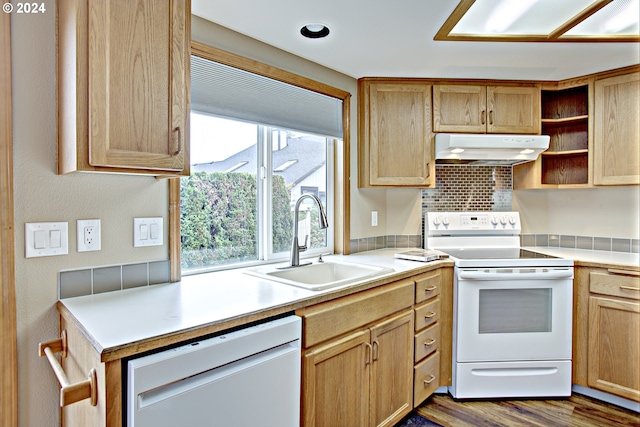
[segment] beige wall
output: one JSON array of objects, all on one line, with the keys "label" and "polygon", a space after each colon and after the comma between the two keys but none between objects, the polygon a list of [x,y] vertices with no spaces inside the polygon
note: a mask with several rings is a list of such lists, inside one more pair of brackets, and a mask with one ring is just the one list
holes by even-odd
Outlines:
[{"label": "beige wall", "polygon": [[[62,269],[146,260],[165,259],[169,256],[167,246],[151,248],[132,248],[132,218],[136,216],[164,216],[167,222],[167,183],[150,177],[82,174],[63,176],[56,175],[56,139],[55,0],[45,0],[46,13],[29,15],[12,14],[13,106],[16,264],[19,400],[19,426],[58,426],[58,387],[57,382],[45,358],[38,358],[37,347],[39,342],[55,338],[58,333],[58,320],[55,305],[57,298],[57,272]],[[24,223],[44,221],[69,221],[69,255],[24,259]],[[102,222],[102,248],[100,252],[78,253],[76,249],[76,219],[100,218]]]},{"label": "beige wall", "polygon": [[514,191],[513,198],[513,209],[520,211],[523,223],[523,233],[579,235],[638,239],[640,234],[639,227],[640,215],[639,210],[640,188],[631,186],[629,187],[619,187],[584,189],[540,190]]}]

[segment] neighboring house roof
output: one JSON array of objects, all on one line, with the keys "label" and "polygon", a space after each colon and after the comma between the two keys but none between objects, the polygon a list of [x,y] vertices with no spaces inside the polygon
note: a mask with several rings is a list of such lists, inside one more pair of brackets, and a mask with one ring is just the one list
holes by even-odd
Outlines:
[{"label": "neighboring house roof", "polygon": [[[326,161],[325,147],[321,144],[301,138],[287,138],[287,145],[283,148],[273,152],[273,162],[274,174],[283,176],[287,185],[295,186],[311,174],[325,165]],[[227,171],[240,172],[255,173],[257,169],[257,147],[254,145],[233,155],[224,160],[207,163],[195,164],[191,167],[192,172],[223,172]],[[277,171],[278,167],[289,163],[288,167],[284,167],[282,171]]]}]

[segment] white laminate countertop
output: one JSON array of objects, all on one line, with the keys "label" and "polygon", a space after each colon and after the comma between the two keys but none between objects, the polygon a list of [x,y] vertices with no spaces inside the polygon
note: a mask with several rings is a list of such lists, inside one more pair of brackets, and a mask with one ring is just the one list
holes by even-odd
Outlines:
[{"label": "white laminate countertop", "polygon": [[453,265],[450,261],[426,263],[394,259],[397,249],[384,249],[345,256],[338,255],[326,256],[324,260],[340,260],[389,267],[396,271],[387,275],[323,291],[313,291],[261,279],[245,274],[240,270],[230,270],[182,277],[182,282],[171,283],[64,299],[59,302],[75,319],[99,353],[112,352],[154,338],[198,329],[206,325],[226,322],[282,307],[291,310],[376,286],[383,283],[406,277],[444,265]]},{"label": "white laminate countertop", "polygon": [[554,247],[525,247],[524,249],[559,257],[571,259],[580,263],[585,263],[602,264],[603,267],[608,266],[631,267],[637,269],[640,265],[640,257],[638,253],[629,253],[605,251],[577,249]]}]

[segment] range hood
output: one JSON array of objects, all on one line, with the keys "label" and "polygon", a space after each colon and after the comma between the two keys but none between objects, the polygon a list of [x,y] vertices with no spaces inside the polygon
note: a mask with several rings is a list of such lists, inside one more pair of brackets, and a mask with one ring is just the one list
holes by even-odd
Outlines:
[{"label": "range hood", "polygon": [[550,139],[549,135],[521,135],[499,134],[453,134],[437,133],[435,142],[436,158],[437,163],[443,163],[487,165],[512,165],[536,160],[540,153],[548,149]]}]

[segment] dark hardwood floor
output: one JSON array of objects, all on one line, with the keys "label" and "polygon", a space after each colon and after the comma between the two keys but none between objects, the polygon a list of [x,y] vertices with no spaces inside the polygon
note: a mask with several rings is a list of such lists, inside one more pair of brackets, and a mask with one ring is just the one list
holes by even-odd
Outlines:
[{"label": "dark hardwood floor", "polygon": [[434,395],[416,410],[417,414],[435,423],[445,427],[526,427],[532,426],[549,427],[555,426],[578,427],[588,427],[629,426],[640,427],[640,414],[581,395],[575,394],[568,399],[546,400],[533,399],[529,400],[465,401],[456,401],[447,395]]}]

